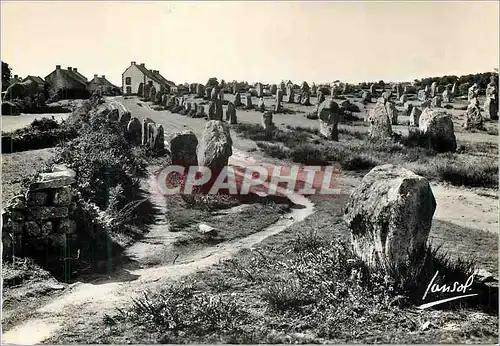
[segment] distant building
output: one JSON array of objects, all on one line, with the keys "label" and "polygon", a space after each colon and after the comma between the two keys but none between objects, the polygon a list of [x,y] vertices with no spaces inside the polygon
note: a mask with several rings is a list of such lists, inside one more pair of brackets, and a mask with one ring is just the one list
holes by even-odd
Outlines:
[{"label": "distant building", "polygon": [[175,83],[168,80],[161,75],[158,70],[149,70],[146,68],[144,63],[138,64],[134,61],[132,61],[130,66],[122,73],[122,88],[123,94],[128,95],[137,94],[148,84],[154,86],[156,90],[163,90],[169,92],[171,87],[175,87]]},{"label": "distant building", "polygon": [[40,92],[44,92],[46,84],[46,82],[41,78],[42,77],[29,75],[22,80],[23,83],[29,81],[30,81],[35,84]]},{"label": "distant building", "polygon": [[62,69],[61,65],[57,65],[54,71],[45,77],[45,81],[49,86],[49,94],[50,98],[63,99],[88,98],[90,94],[87,88],[86,78],[81,75],[81,74],[70,67],[67,69]]},{"label": "distant building", "polygon": [[103,95],[116,95],[120,93],[118,87],[114,85],[106,79],[105,75],[101,75],[100,77],[96,74],[94,74],[94,78],[88,83],[88,88],[91,93],[92,93],[97,90],[100,90]]}]

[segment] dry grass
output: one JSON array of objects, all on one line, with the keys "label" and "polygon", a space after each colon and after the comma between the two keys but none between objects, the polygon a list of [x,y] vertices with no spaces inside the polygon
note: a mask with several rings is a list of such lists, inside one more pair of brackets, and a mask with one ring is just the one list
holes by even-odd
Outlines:
[{"label": "dry grass", "polygon": [[404,166],[429,179],[437,181],[444,181],[458,186],[483,187],[496,187],[498,183],[498,166],[493,156],[498,154],[498,145],[494,143],[486,143],[462,144],[456,153],[438,153],[422,145],[427,141],[415,135],[403,136],[395,140],[381,141],[375,141],[368,138],[368,133],[339,128],[340,142],[333,142],[320,137],[318,130],[300,127],[289,127],[285,130],[276,129],[272,136],[265,135],[259,125],[241,124],[234,128],[242,137],[256,141],[258,147],[267,155],[275,158],[294,161],[298,163],[312,165],[333,165],[348,171],[360,171],[365,172],[380,164],[391,163]]},{"label": "dry grass", "polygon": [[[296,224],[282,233],[267,239],[253,250],[244,250],[234,257],[162,291],[146,295],[127,308],[106,319],[106,330],[96,339],[108,342],[191,343],[420,343],[495,343],[498,337],[496,309],[490,314],[483,313],[481,302],[472,300],[417,312],[413,307],[421,303],[413,291],[418,292],[428,284],[427,280],[411,280],[413,287],[394,286],[376,272],[368,271],[341,242],[348,237],[348,231],[341,219],[345,195],[336,199],[317,199],[317,213],[307,221]],[[432,254],[433,266],[426,265],[426,277],[437,268],[450,279],[462,279],[467,273],[467,255],[461,263],[454,254],[446,255],[441,250]],[[450,243],[461,242],[466,248],[461,251],[493,253],[493,246],[487,242],[470,243],[462,237],[450,239]],[[449,230],[447,224],[439,223],[434,225],[431,234],[444,236]],[[462,235],[476,231],[462,229]]]}]

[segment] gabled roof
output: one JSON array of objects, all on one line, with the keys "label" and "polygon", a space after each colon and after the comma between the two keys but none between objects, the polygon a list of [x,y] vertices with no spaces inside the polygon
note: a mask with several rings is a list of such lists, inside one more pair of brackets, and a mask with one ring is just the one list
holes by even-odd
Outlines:
[{"label": "gabled roof", "polygon": [[160,80],[163,82],[161,83],[168,85],[170,87],[176,86],[177,85],[173,82],[168,80],[162,76],[159,72],[155,73],[152,71],[150,71],[152,74]]},{"label": "gabled roof", "polygon": [[42,85],[45,84],[45,81],[41,78],[42,77],[29,75],[23,79],[23,82],[29,79],[30,79],[37,83],[38,84]]},{"label": "gabled roof", "polygon": [[86,81],[87,83],[88,79],[78,71],[74,69],[73,68],[72,72],[77,75],[82,79]]},{"label": "gabled roof", "polygon": [[104,77],[95,76],[90,82],[90,83],[94,83],[98,85],[113,87],[115,87],[115,85],[114,85],[110,82]]},{"label": "gabled roof", "polygon": [[162,76],[159,72],[155,73],[151,70],[147,69],[146,67],[139,64],[135,64],[136,67],[145,75],[150,79],[160,84],[163,84],[168,86],[171,87],[175,86],[175,83],[166,79],[166,78]]}]

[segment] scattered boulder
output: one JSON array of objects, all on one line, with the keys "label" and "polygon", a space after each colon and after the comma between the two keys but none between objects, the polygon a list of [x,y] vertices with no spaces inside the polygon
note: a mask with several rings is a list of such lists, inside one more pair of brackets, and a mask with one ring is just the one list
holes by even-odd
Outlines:
[{"label": "scattered boulder", "polygon": [[412,109],[410,115],[410,126],[419,126],[419,120],[422,112],[421,111],[418,107],[412,107]]},{"label": "scattered boulder", "polygon": [[434,96],[432,99],[431,103],[431,107],[438,108],[442,107],[441,106],[441,97],[439,96]]},{"label": "scattered boulder", "polygon": [[362,94],[361,98],[361,102],[366,103],[370,103],[371,101],[371,93],[368,91],[363,91]]},{"label": "scattered boulder", "polygon": [[258,103],[257,107],[258,105],[258,110],[262,112],[266,111],[265,110],[265,105],[263,97],[262,97],[260,98],[259,99]]},{"label": "scattered boulder", "polygon": [[141,123],[138,118],[134,117],[128,122],[127,126],[128,138],[135,144],[140,144],[141,142],[142,127]]},{"label": "scattered boulder", "polygon": [[309,106],[311,105],[310,100],[310,95],[309,91],[304,91],[302,94],[301,100],[300,103],[305,106]]},{"label": "scattered boulder", "polygon": [[356,254],[371,268],[383,268],[389,275],[395,269],[408,266],[409,262],[418,265],[411,257],[426,245],[436,207],[436,202],[428,181],[424,178],[406,169],[389,164],[373,168],[363,179],[360,184],[352,193],[345,208],[344,219],[351,232],[351,242]]},{"label": "scattered boulder", "polygon": [[429,146],[439,152],[455,151],[457,147],[456,137],[455,136],[453,123],[451,117],[442,111],[430,108],[424,108],[419,119],[419,130],[428,137]]},{"label": "scattered boulder", "polygon": [[391,107],[387,105],[388,101],[382,97],[378,99],[378,100],[375,106],[371,111],[369,115],[368,121],[370,122],[370,137],[375,138],[387,138],[392,136],[392,120]]},{"label": "scattered boulder", "polygon": [[326,100],[320,104],[318,108],[318,117],[320,128],[320,133],[325,137],[334,141],[338,141],[338,124],[340,120],[340,108],[338,104],[332,100]]},{"label": "scattered boulder", "polygon": [[467,108],[466,114],[466,118],[464,124],[464,128],[468,130],[473,129],[483,130],[484,129],[483,120],[481,113],[480,107],[479,106],[479,102],[477,98],[473,98]]},{"label": "scattered boulder", "polygon": [[241,98],[241,94],[238,92],[236,92],[235,95],[233,103],[235,107],[239,107],[242,106]]},{"label": "scattered boulder", "polygon": [[231,125],[232,124],[236,124],[237,123],[236,110],[233,103],[229,102],[227,107],[226,114],[226,121],[229,121]]},{"label": "scattered boulder", "polygon": [[275,126],[273,122],[273,114],[271,111],[267,111],[262,114],[262,116],[261,123],[265,131],[268,133],[272,132],[273,129],[274,131]]},{"label": "scattered boulder", "polygon": [[197,152],[198,140],[195,134],[191,131],[183,131],[178,133],[174,133],[170,139],[170,149],[172,161],[172,165],[180,165],[185,167],[192,166],[196,166],[198,163]]},{"label": "scattered boulder", "polygon": [[413,106],[410,102],[406,101],[403,105],[404,115],[406,116],[410,116],[411,112],[412,112]]},{"label": "scattered boulder", "polygon": [[215,170],[220,170],[226,166],[227,166],[229,157],[232,155],[232,140],[230,134],[229,126],[224,122],[216,120],[209,120],[206,124],[202,135],[200,164]]}]

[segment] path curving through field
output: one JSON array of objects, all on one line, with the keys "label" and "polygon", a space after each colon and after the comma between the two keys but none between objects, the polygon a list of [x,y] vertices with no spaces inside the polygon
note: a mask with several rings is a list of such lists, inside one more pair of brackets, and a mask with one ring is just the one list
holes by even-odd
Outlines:
[{"label": "path curving through field", "polygon": [[[250,235],[246,237],[202,249],[193,254],[180,263],[155,266],[139,269],[125,268],[122,274],[110,280],[103,277],[98,281],[91,283],[78,283],[71,286],[66,293],[37,310],[31,318],[3,333],[2,337],[3,343],[27,345],[39,344],[52,337],[62,330],[77,326],[90,319],[103,318],[105,314],[113,314],[116,308],[123,307],[130,303],[134,297],[139,297],[145,290],[154,291],[159,291],[166,283],[178,280],[233,256],[242,249],[251,248],[271,236],[277,234],[314,213],[314,204],[304,196],[294,193],[287,195],[294,204],[303,206],[299,209],[292,209],[275,223],[259,232]],[[156,235],[163,234],[166,247],[177,238],[168,231],[168,226],[163,222],[157,222],[148,234]],[[146,256],[155,245],[140,241],[127,250],[127,255],[131,257]],[[249,154],[235,149],[229,163],[244,167],[256,162]],[[163,199],[155,197],[156,193],[155,179],[149,179],[150,199],[164,212],[165,206]],[[276,192],[286,194],[285,190],[276,185]]]}]

